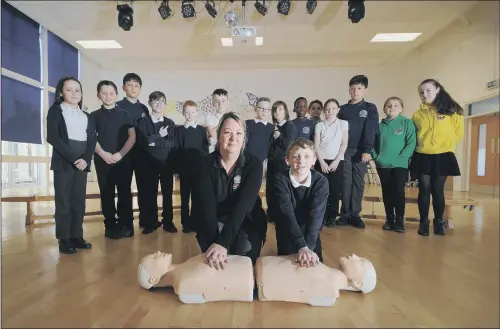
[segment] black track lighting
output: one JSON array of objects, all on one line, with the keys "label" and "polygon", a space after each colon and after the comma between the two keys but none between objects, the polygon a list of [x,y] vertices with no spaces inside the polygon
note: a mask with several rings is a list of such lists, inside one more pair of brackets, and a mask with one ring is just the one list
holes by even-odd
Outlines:
[{"label": "black track lighting", "polygon": [[181,6],[181,11],[184,18],[192,18],[196,17],[196,14],[194,6],[194,1],[190,0],[183,0]]},{"label": "black track lighting", "polygon": [[254,5],[256,9],[261,15],[265,16],[267,13],[267,7],[265,5],[265,1],[260,2],[259,0],[256,0],[255,5]]},{"label": "black track lighting", "polygon": [[290,0],[279,0],[277,5],[277,9],[278,13],[284,15],[288,15],[290,8]]},{"label": "black track lighting", "polygon": [[133,25],[133,9],[130,5],[126,4],[121,4],[123,5],[117,5],[118,15],[118,24],[122,29],[126,31],[130,31],[130,30]]},{"label": "black track lighting", "polygon": [[213,0],[207,0],[205,3],[205,7],[207,11],[212,18],[214,18],[216,17],[218,13],[216,9],[215,8],[215,4]]},{"label": "black track lighting", "polygon": [[349,0],[348,5],[348,18],[350,19],[352,23],[357,23],[361,21],[364,18],[365,14],[365,9],[364,0]]},{"label": "black track lighting", "polygon": [[308,14],[312,15],[315,10],[317,5],[317,1],[315,0],[307,0],[306,5],[306,10]]},{"label": "black track lighting", "polygon": [[158,11],[162,19],[165,19],[163,20],[170,18],[172,14],[172,11],[170,7],[169,6],[169,1],[167,0],[163,0],[161,4],[158,9]]}]

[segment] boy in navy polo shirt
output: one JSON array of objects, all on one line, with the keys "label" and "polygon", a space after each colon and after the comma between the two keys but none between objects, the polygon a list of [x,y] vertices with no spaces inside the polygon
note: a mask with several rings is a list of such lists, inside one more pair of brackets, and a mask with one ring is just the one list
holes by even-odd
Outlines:
[{"label": "boy in navy polo shirt", "polygon": [[[138,100],[142,86],[142,79],[135,73],[127,73],[123,79],[123,86],[122,88],[126,95],[122,100],[116,102],[117,106],[129,113],[134,123],[136,130],[140,119],[148,115],[149,111],[147,107]],[[134,146],[130,152],[130,156],[137,189],[138,191],[138,198],[137,198],[139,209],[139,226],[144,227],[143,215],[144,207],[144,200],[141,183],[145,180],[141,179],[141,174],[146,170],[143,159],[145,159],[139,147]]]},{"label": "boy in navy polo shirt", "polygon": [[292,122],[295,126],[297,131],[297,138],[302,138],[313,141],[314,131],[314,122],[305,116],[308,114],[308,103],[306,97],[300,97],[295,100],[294,105],[294,111],[296,114],[296,119],[293,119]]},{"label": "boy in navy polo shirt", "polygon": [[246,120],[247,136],[246,151],[250,154],[258,158],[262,163],[267,159],[269,151],[273,138],[275,126],[268,122],[267,118],[271,110],[271,106],[270,99],[266,97],[259,97],[255,104],[255,112],[256,114],[255,119]]},{"label": "boy in navy polo shirt", "polygon": [[371,158],[371,154],[374,147],[375,137],[378,130],[379,117],[376,105],[365,101],[363,97],[368,86],[368,80],[366,76],[362,75],[357,75],[352,78],[349,83],[349,91],[351,99],[348,103],[341,106],[338,118],[347,121],[349,126],[348,135],[348,146],[344,156],[342,197],[341,216],[337,221],[337,225],[343,225],[350,224],[358,228],[364,228],[365,226],[360,216],[364,190],[364,177],[367,171],[367,165]]}]

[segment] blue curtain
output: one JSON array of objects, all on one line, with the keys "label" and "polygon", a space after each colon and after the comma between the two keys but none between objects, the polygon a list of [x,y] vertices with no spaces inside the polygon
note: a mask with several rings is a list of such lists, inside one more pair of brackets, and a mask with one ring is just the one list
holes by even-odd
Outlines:
[{"label": "blue curtain", "polygon": [[48,85],[55,88],[58,82],[61,77],[71,76],[79,79],[78,73],[79,69],[78,50],[48,30],[47,38],[48,44]]},{"label": "blue curtain", "polygon": [[35,80],[41,81],[41,58],[39,32],[39,24],[28,17],[16,9],[6,2],[2,0],[1,5],[1,62],[2,67]]},{"label": "blue curtain", "polygon": [[23,143],[42,144],[41,95],[41,89],[7,77],[1,76],[1,92],[3,97],[1,99],[1,107],[2,111],[1,118],[1,140],[6,141]]}]

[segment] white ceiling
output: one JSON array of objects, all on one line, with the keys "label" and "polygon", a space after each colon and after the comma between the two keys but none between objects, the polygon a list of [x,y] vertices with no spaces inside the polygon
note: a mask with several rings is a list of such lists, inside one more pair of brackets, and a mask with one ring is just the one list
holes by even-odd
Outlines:
[{"label": "white ceiling", "polygon": [[[289,16],[278,15],[276,8],[277,0],[272,1],[264,18],[253,7],[254,1],[248,0],[246,8],[246,25],[256,26],[264,40],[264,46],[221,47],[220,38],[229,36],[230,30],[224,26],[223,14],[230,9],[236,9],[241,19],[241,2],[215,1],[219,15],[213,20],[198,1],[195,9],[199,12],[195,20],[185,20],[180,12],[180,1],[170,1],[170,6],[174,5],[175,17],[162,21],[157,9],[160,1],[134,1],[134,25],[129,33],[118,27],[116,1],[8,1],[14,6],[67,41],[81,49],[85,56],[105,68],[118,69],[134,66],[144,69],[208,69],[312,67],[339,66],[360,66],[383,65],[410,52],[474,6],[478,1],[365,1],[366,12],[365,17],[359,24],[353,24],[347,17],[348,1],[319,1],[314,15],[308,15],[305,10],[305,1],[293,1]],[[377,33],[393,33],[398,32],[419,32],[423,33],[416,41],[405,43],[370,43],[371,38]],[[115,39],[122,45],[124,49],[104,50],[86,50],[77,45],[76,40]]]}]

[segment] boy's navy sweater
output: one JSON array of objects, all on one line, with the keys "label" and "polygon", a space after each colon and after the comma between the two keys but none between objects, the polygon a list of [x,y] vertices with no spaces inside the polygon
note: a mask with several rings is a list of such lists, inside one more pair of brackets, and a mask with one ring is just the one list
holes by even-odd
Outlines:
[{"label": "boy's navy sweater", "polygon": [[177,170],[181,173],[192,173],[198,166],[199,168],[202,156],[208,154],[208,143],[206,127],[198,125],[195,127],[197,128],[191,127],[186,128],[184,125],[180,125],[175,128],[175,137],[176,159],[175,159]]},{"label": "boy's navy sweater", "polygon": [[[148,115],[140,120],[139,120],[137,136],[137,145],[146,152],[147,159],[151,160],[151,159],[165,163],[173,158],[170,155],[174,149],[175,143],[175,122],[165,116],[162,121],[154,123],[150,115]],[[168,126],[168,133],[164,138],[159,133],[160,128],[164,127]]]},{"label": "boy's navy sweater", "polygon": [[293,186],[289,176],[289,169],[277,174],[273,182],[273,193],[270,202],[274,202],[276,209],[273,218],[275,218],[276,238],[281,253],[290,254],[296,253],[302,248],[307,246],[311,250],[315,249],[320,229],[322,225],[327,203],[329,191],[328,181],[325,176],[315,170],[311,170],[311,183],[310,187],[300,186],[296,188]]},{"label": "boy's navy sweater", "polygon": [[269,154],[269,158],[286,158],[288,148],[291,143],[297,139],[297,131],[295,125],[291,121],[287,121],[281,126],[277,125],[277,128],[280,133],[280,136],[272,141],[271,144]]},{"label": "boy's navy sweater", "polygon": [[115,103],[120,107],[120,108],[129,113],[129,114],[132,118],[135,126],[137,127],[140,119],[148,115],[149,115],[149,111],[147,107],[143,104],[138,101],[135,103],[130,102],[127,98],[123,98],[123,99]]},{"label": "boy's navy sweater", "polygon": [[297,138],[302,138],[313,141],[314,132],[314,128],[315,124],[314,121],[308,118],[297,118],[290,121],[295,125],[297,132]]},{"label": "boy's navy sweater", "polygon": [[338,118],[344,120],[348,121],[349,126],[348,135],[348,148],[354,148],[359,150],[363,153],[371,153],[373,150],[375,141],[375,137],[378,130],[379,120],[379,114],[376,105],[363,100],[356,104],[345,104],[340,107]]},{"label": "boy's navy sweater", "polygon": [[274,125],[270,123],[265,124],[261,123],[258,123],[253,119],[249,120],[246,120],[247,140],[245,150],[250,154],[256,157],[263,162],[268,156],[270,147],[273,139],[274,129]]}]

